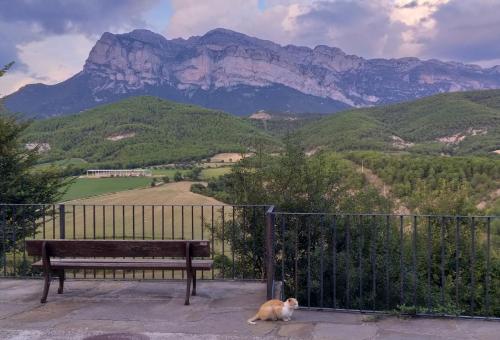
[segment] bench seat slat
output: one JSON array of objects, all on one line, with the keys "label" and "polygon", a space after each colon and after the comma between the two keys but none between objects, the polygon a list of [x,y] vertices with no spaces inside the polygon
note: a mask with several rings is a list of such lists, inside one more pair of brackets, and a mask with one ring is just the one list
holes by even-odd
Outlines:
[{"label": "bench seat slat", "polygon": [[[93,258],[63,259],[51,258],[51,268],[55,270],[60,269],[166,269],[186,269],[186,260],[160,259],[105,259]],[[209,270],[212,268],[213,260],[192,260],[192,267],[196,270]],[[42,268],[42,261],[38,261],[32,264],[33,267]]]}]

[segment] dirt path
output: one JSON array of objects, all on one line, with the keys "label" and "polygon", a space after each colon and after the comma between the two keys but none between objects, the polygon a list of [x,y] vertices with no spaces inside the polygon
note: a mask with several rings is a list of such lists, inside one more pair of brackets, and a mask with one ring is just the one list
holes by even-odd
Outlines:
[{"label": "dirt path", "polygon": [[410,209],[404,205],[402,201],[398,198],[393,195],[391,186],[386,184],[370,169],[365,167],[366,166],[361,167],[356,164],[358,172],[364,175],[368,182],[376,188],[380,193],[383,197],[391,199],[394,203],[395,207],[393,211],[394,214],[406,215],[410,214]]}]

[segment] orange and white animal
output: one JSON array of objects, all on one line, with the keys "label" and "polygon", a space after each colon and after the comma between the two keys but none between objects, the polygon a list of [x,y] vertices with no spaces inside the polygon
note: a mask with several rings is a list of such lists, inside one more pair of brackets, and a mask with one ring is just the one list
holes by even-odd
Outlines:
[{"label": "orange and white animal", "polygon": [[255,321],[258,320],[264,320],[262,321],[270,320],[275,321],[280,319],[284,321],[290,321],[294,310],[299,307],[298,302],[295,298],[288,298],[285,302],[276,299],[267,301],[261,306],[256,314],[251,318],[246,321],[250,324],[256,324]]}]

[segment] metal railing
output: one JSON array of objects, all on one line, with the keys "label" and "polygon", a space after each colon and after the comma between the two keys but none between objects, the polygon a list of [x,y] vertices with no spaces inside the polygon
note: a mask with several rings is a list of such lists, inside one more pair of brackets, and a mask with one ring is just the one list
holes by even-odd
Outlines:
[{"label": "metal railing", "polygon": [[[56,204],[14,205],[0,204],[0,277],[35,277],[40,274],[32,271],[30,264],[36,259],[27,256],[24,241],[29,239],[202,239],[210,241],[214,268],[211,272],[198,273],[200,279],[235,279],[266,280],[268,299],[275,296],[274,286],[277,281],[282,281],[281,297],[295,296],[303,307],[314,308],[371,311],[391,311],[420,314],[500,317],[500,218],[496,216],[433,216],[369,214],[292,213],[276,211],[272,205],[80,205]],[[174,279],[184,277],[182,272],[152,270],[140,271],[88,271],[69,272],[67,277],[82,278],[148,279]]]},{"label": "metal railing", "polygon": [[[198,273],[201,279],[264,279],[264,249],[259,245],[263,244],[264,236],[265,214],[268,206],[258,205],[74,205],[56,204],[14,205],[0,204],[0,277],[23,277],[36,276],[40,273],[33,272],[30,265],[35,259],[27,256],[24,241],[28,239],[196,239],[210,240],[211,245],[211,257],[214,261],[214,269],[209,273]],[[183,272],[152,271],[104,271],[73,271],[72,276],[76,278],[97,278],[150,279],[179,278],[184,276]]]},{"label": "metal railing", "polygon": [[296,297],[303,307],[320,308],[366,311],[392,311],[400,313],[500,317],[500,218],[496,216],[415,216],[372,214],[341,214],[269,212],[268,222],[274,237],[271,241],[274,254],[273,280],[282,281],[282,297]]}]

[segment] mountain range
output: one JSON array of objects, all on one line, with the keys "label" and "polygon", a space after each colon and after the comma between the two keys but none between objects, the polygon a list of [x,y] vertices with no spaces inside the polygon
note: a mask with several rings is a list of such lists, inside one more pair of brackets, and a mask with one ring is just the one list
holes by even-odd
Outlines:
[{"label": "mountain range", "polygon": [[131,96],[150,95],[183,103],[190,103],[239,115],[250,114],[259,110],[298,113],[329,113],[354,107],[365,107],[402,102],[445,92],[500,88],[500,66],[486,68],[454,62],[412,58],[390,59],[369,59],[347,54],[338,48],[320,45],[313,48],[291,45],[282,46],[273,42],[252,37],[225,29],[214,29],[201,36],[195,36],[188,39],[167,39],[163,36],[147,30],[137,30],[123,34],[104,33],[91,50],[82,71],[62,82],[54,85],[34,84],[25,86],[2,100],[8,111],[21,113],[28,117],[43,118],[76,113],[100,105],[117,101]]}]

